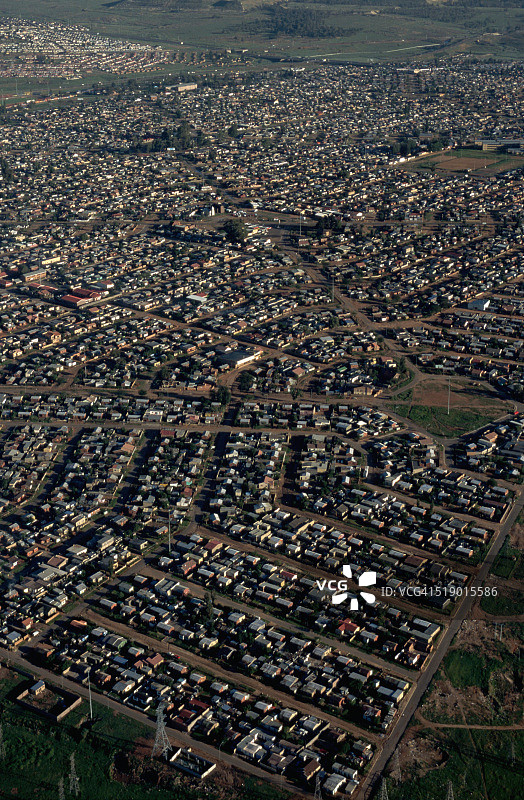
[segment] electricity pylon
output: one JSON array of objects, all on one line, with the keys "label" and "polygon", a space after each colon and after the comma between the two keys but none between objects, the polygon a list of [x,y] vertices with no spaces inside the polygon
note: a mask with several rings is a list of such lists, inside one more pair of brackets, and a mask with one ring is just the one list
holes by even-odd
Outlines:
[{"label": "electricity pylon", "polygon": [[392,771],[391,774],[396,784],[400,784],[402,781],[402,775],[401,770],[398,750],[395,750],[393,757]]},{"label": "electricity pylon", "polygon": [[3,736],[3,726],[0,722],[0,760],[4,760],[6,756],[6,751],[5,744]]},{"label": "electricity pylon", "polygon": [[79,794],[79,780],[76,772],[75,759],[75,755],[73,752],[70,757],[70,763],[69,786],[69,790],[71,794],[76,798]]},{"label": "electricity pylon", "polygon": [[152,752],[153,756],[161,753],[166,760],[171,747],[167,734],[164,715],[164,705],[162,704],[157,708],[156,721],[157,725],[156,730],[156,734]]}]

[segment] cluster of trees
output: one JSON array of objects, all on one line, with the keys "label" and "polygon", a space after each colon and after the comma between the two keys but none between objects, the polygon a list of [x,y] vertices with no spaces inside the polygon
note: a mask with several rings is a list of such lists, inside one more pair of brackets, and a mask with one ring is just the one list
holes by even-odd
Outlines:
[{"label": "cluster of trees", "polygon": [[251,388],[255,380],[254,375],[247,371],[241,373],[239,380],[239,387],[241,391],[248,392]]},{"label": "cluster of trees", "polygon": [[418,152],[419,148],[419,144],[417,140],[411,138],[403,139],[402,140],[396,141],[391,144],[391,152],[394,154],[398,154],[404,157]]},{"label": "cluster of trees", "polygon": [[231,392],[228,387],[220,385],[216,389],[212,390],[211,395],[211,400],[214,401],[219,402],[222,406],[226,406],[230,401],[231,397]]},{"label": "cluster of trees", "polygon": [[210,141],[201,130],[193,131],[190,125],[186,120],[182,120],[176,128],[165,127],[159,134],[152,133],[148,134],[142,139],[135,137],[131,140],[130,150],[136,152],[157,152],[172,148],[179,150],[187,150],[194,146],[198,147],[210,145]]},{"label": "cluster of trees", "polygon": [[[405,157],[410,155],[417,154],[421,149],[420,141],[416,137],[419,135],[414,131],[414,137],[402,137],[397,140],[390,143],[391,151],[394,154],[398,154]],[[448,146],[450,142],[449,134],[441,133],[438,137],[424,144],[422,149],[426,149],[432,152],[437,152]]]},{"label": "cluster of trees", "polygon": [[334,215],[330,215],[319,219],[315,227],[315,232],[318,237],[321,237],[327,230],[337,233],[341,233],[344,231],[345,225],[343,221],[338,217]]},{"label": "cluster of trees", "polygon": [[5,182],[10,182],[14,179],[14,174],[12,168],[7,160],[3,156],[0,159],[0,173],[2,177]]},{"label": "cluster of trees", "polygon": [[326,13],[309,8],[293,9],[278,4],[270,6],[266,6],[262,9],[266,12],[266,19],[247,23],[243,26],[251,33],[256,35],[265,34],[272,38],[282,35],[296,37],[323,38],[347,35],[352,32],[338,27],[326,25]]},{"label": "cluster of trees", "polygon": [[244,242],[247,236],[247,229],[244,223],[237,219],[231,219],[224,222],[223,229],[227,238],[233,244]]}]

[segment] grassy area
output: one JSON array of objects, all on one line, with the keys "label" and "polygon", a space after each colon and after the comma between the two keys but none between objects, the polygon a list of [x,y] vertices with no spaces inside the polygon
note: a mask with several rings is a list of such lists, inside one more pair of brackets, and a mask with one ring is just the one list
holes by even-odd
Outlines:
[{"label": "grassy area", "polygon": [[[454,21],[418,16],[415,8],[412,15],[391,13],[385,6],[371,16],[369,4],[311,2],[308,6],[321,14],[327,28],[335,32],[322,38],[285,35],[269,36],[267,10],[256,0],[246,0],[241,9],[220,8],[211,0],[196,7],[179,3],[108,2],[104,0],[85,0],[74,5],[66,0],[43,1],[37,4],[29,0],[0,0],[0,10],[4,15],[85,25],[93,32],[174,49],[222,50],[227,47],[246,48],[250,54],[264,58],[316,58],[327,61],[411,60],[454,53],[459,46],[461,51],[474,50],[481,55],[512,55],[520,50],[520,41],[505,35],[483,42],[479,37],[482,31],[503,30],[520,22],[520,8],[503,8],[469,7],[467,15],[458,15]],[[291,2],[285,8],[304,9],[303,3]]]},{"label": "grassy area", "polygon": [[483,413],[461,409],[451,409],[448,416],[447,408],[438,406],[410,405],[406,403],[398,403],[390,406],[391,411],[400,416],[406,417],[427,430],[430,434],[445,436],[459,436],[488,424],[494,418]]},{"label": "grassy area", "polygon": [[156,800],[198,800],[198,793],[184,782],[177,788],[159,788],[147,783],[118,782],[114,777],[118,765],[124,755],[138,738],[152,739],[152,730],[95,702],[93,706],[95,721],[91,727],[87,722],[88,707],[85,701],[61,723],[48,721],[21,707],[14,700],[14,695],[28,682],[14,672],[3,670],[0,680],[0,717],[6,754],[1,764],[0,796],[14,796],[22,800],[57,800],[59,780],[63,777],[67,793],[71,753],[75,754],[76,768],[80,784],[80,796],[95,800],[142,800],[149,797]]},{"label": "grassy area", "polygon": [[462,689],[472,686],[478,686],[486,690],[489,680],[490,666],[482,656],[472,652],[460,650],[451,650],[446,656],[444,662],[444,669],[447,676],[454,687],[458,689]]},{"label": "grassy area", "polygon": [[395,399],[399,401],[411,401],[413,396],[413,390],[411,389],[407,389],[397,394]]},{"label": "grassy area", "polygon": [[[395,391],[401,389],[412,381],[414,377],[414,372],[408,367],[403,368],[400,369],[397,380],[392,383],[390,387],[390,391]],[[402,400],[411,399],[412,395],[412,390],[405,390],[399,393],[396,397]]]},{"label": "grassy area", "polygon": [[500,591],[497,596],[484,596],[480,603],[481,608],[487,613],[496,616],[514,616],[524,614],[524,594],[516,591]]},{"label": "grassy area", "polygon": [[[397,785],[390,779],[388,783],[389,800],[441,800],[447,796],[448,781],[452,782],[455,800],[515,800],[522,795],[522,765],[524,761],[524,731],[469,731],[465,730],[435,731],[424,730],[416,740],[417,747],[428,752],[439,752],[442,761],[426,771],[424,763],[414,765],[411,760],[404,769],[402,783]],[[516,755],[511,766],[511,747]]]},{"label": "grassy area", "polygon": [[514,573],[520,573],[520,565],[522,554],[518,549],[511,546],[509,542],[509,537],[506,537],[504,544],[493,565],[490,573],[502,578],[506,578],[514,577]]},{"label": "grassy area", "polygon": [[243,790],[238,797],[238,800],[283,800],[289,796],[288,791],[281,791],[268,783],[263,783],[250,777],[245,779]]},{"label": "grassy area", "polygon": [[438,153],[409,162],[408,168],[412,170],[424,170],[452,172],[459,172],[466,169],[481,174],[493,174],[497,172],[520,167],[524,164],[524,160],[520,157],[495,151],[484,151],[480,149],[464,148],[459,148]]},{"label": "grassy area", "polygon": [[[524,709],[524,698],[521,690],[523,674],[519,655],[524,642],[524,623],[514,622],[505,624],[502,639],[499,631],[492,622],[479,622],[471,631],[464,630],[459,636],[468,638],[458,647],[454,646],[445,657],[425,698],[421,710],[422,716],[425,720],[446,725],[457,724],[509,726],[521,722]],[[450,683],[456,691],[450,694]]]}]

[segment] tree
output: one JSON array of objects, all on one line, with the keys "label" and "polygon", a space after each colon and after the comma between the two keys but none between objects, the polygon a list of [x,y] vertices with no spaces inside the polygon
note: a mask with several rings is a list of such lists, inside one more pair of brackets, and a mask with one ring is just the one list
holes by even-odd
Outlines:
[{"label": "tree", "polygon": [[0,160],[0,172],[5,182],[8,183],[12,181],[14,176],[12,169],[10,165],[5,158],[1,157]]},{"label": "tree", "polygon": [[249,391],[254,381],[254,376],[247,372],[243,372],[239,379],[239,388],[243,391]]},{"label": "tree", "polygon": [[178,144],[181,149],[186,149],[190,146],[191,142],[191,131],[189,123],[185,120],[181,122],[181,123],[177,130],[177,136]]},{"label": "tree", "polygon": [[231,393],[229,388],[223,386],[219,386],[214,393],[214,398],[223,406],[227,405],[231,398]]},{"label": "tree", "polygon": [[225,221],[223,229],[228,239],[231,243],[243,243],[247,236],[247,230],[245,225],[239,219],[233,219]]},{"label": "tree", "polygon": [[206,592],[205,597],[205,619],[210,622],[213,618],[213,600],[209,592]]}]

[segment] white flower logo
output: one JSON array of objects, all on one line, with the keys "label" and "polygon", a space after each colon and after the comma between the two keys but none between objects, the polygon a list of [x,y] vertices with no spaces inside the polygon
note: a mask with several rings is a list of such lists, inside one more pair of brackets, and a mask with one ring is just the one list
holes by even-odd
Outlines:
[{"label": "white flower logo", "polygon": [[[367,587],[376,585],[377,579],[377,573],[374,571],[365,571],[358,579],[358,587]],[[359,594],[366,604],[374,605],[376,601],[375,595],[369,592],[360,591]],[[332,595],[332,604],[338,605],[344,602],[348,596],[348,591]],[[350,565],[343,565],[342,572],[347,579],[351,580],[353,576]],[[355,611],[359,609],[359,602],[358,598],[352,598],[350,605],[350,610]]]}]

